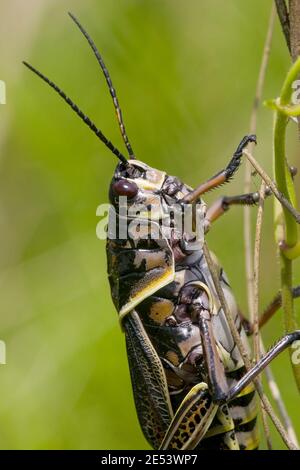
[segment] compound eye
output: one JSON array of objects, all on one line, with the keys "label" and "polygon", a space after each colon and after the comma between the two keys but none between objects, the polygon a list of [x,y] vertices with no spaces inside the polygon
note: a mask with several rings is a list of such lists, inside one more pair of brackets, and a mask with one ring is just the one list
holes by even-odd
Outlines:
[{"label": "compound eye", "polygon": [[129,198],[132,198],[136,196],[138,192],[138,186],[133,182],[129,181],[125,179],[121,179],[114,183],[112,188],[114,193],[119,196],[125,196]]}]

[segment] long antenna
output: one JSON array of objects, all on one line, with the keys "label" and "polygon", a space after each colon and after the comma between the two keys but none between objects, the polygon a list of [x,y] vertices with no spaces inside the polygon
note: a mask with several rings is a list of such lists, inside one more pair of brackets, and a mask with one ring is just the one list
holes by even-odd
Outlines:
[{"label": "long antenna", "polygon": [[125,126],[123,121],[122,112],[118,100],[111,78],[100,53],[95,44],[90,36],[78,20],[71,12],[67,13],[78,27],[87,40],[94,53],[101,68],[105,77],[113,102],[122,137],[126,146],[129,155],[131,159],[135,158],[132,148],[125,130]]},{"label": "long antenna", "polygon": [[113,145],[111,141],[107,139],[100,129],[99,130],[96,126],[79,108],[57,85],[27,62],[23,61],[23,64],[39,77],[58,93],[63,99],[84,122],[96,135],[123,163],[127,165],[127,160],[125,156]]}]

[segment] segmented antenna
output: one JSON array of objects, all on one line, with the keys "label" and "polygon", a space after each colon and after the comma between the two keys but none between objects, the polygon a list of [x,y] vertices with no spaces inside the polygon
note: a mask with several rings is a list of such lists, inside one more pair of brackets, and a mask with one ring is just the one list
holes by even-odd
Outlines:
[{"label": "segmented antenna", "polygon": [[107,139],[103,133],[96,126],[79,108],[57,85],[27,62],[23,61],[23,64],[39,77],[58,93],[63,99],[84,122],[96,135],[123,163],[127,165],[127,160],[125,156],[113,145],[111,141]]},{"label": "segmented antenna", "polygon": [[99,52],[95,44],[92,39],[84,28],[73,14],[69,12],[68,14],[74,22],[78,27],[87,40],[95,55],[104,75],[112,98],[118,122],[122,137],[126,146],[128,153],[131,159],[135,159],[134,153],[130,144],[128,137],[126,133],[125,126],[123,120],[122,113],[114,87],[110,76],[102,57]]}]

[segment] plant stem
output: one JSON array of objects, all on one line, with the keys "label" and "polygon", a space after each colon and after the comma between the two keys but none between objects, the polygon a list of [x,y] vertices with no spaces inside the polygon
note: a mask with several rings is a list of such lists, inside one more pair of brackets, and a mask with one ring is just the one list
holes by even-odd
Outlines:
[{"label": "plant stem", "polygon": [[278,189],[276,185],[260,165],[250,152],[244,148],[243,153],[247,158],[250,162],[256,171],[261,177],[265,182],[270,189],[281,204],[281,205],[285,207],[298,224],[300,224],[300,214],[293,206],[288,200]]},{"label": "plant stem", "polygon": [[294,62],[300,54],[300,0],[289,0],[289,14],[290,32],[290,36],[291,54]]},{"label": "plant stem", "polygon": [[[281,112],[277,112],[275,117],[274,134],[274,165],[275,179],[278,190],[286,197],[291,204],[295,207],[295,194],[291,187],[290,182],[293,186],[291,175],[288,176],[289,170],[285,156],[285,137],[287,121],[287,117]],[[297,242],[298,234],[297,225],[286,208],[283,207],[286,231],[285,236],[285,242],[289,247],[293,247]]]},{"label": "plant stem", "polygon": [[[275,113],[274,136],[274,165],[275,179],[278,189],[295,209],[296,203],[295,189],[286,158],[286,129],[288,121],[288,117],[278,108]],[[282,302],[284,317],[285,329],[287,333],[297,329],[297,322],[294,313],[294,309],[292,291],[292,259],[288,259],[284,251],[280,249],[280,254]],[[288,248],[293,249],[299,245],[298,238],[298,227],[296,222],[285,206],[278,207],[278,203],[275,202],[274,214],[275,230],[275,238],[277,242],[286,244]],[[290,105],[291,99],[293,82],[297,79],[300,71],[300,58],[298,58],[293,65],[288,73],[282,88],[279,100],[279,105],[284,107]],[[295,364],[291,359],[292,367],[296,384],[300,393],[300,365]],[[300,2],[290,2],[298,5],[300,15]],[[298,254],[296,248],[295,255]]]},{"label": "plant stem", "polygon": [[[269,59],[274,28],[275,16],[275,5],[273,4],[271,9],[265,41],[258,75],[252,109],[250,119],[249,134],[256,134],[257,128],[257,118],[258,110],[261,105],[262,96]],[[254,286],[253,261],[252,254],[252,242],[251,219],[252,208],[246,205],[244,208],[244,233],[245,255],[246,276],[248,311],[250,321],[253,321],[253,315],[254,307],[253,300],[254,296],[253,292]],[[252,180],[251,175],[251,164],[247,159],[245,169],[244,192],[248,194],[251,190],[251,184]],[[249,144],[249,149],[252,154],[254,150],[254,145]]]},{"label": "plant stem", "polygon": [[281,24],[282,29],[289,51],[291,51],[290,38],[290,27],[289,14],[287,9],[287,5],[285,1],[286,0],[275,0],[276,7],[278,16]]},{"label": "plant stem", "polygon": [[[282,301],[282,306],[284,313],[284,318],[285,328],[286,332],[294,331],[298,329],[297,321],[294,312],[294,305],[292,293],[292,260],[287,259],[282,253],[280,257],[281,267],[281,279]],[[295,381],[300,393],[300,365],[295,363],[291,359],[291,363],[295,379]],[[292,351],[290,348],[290,358],[292,355]]]},{"label": "plant stem", "polygon": [[[260,267],[260,253],[261,249],[262,227],[264,211],[264,204],[266,185],[262,179],[259,195],[259,205],[257,214],[254,253],[254,289],[253,296],[254,294],[253,329],[253,334],[254,356],[257,363],[261,356],[261,338],[259,328],[259,289]],[[272,442],[265,408],[261,406],[262,416],[262,421],[266,439],[267,446],[269,450],[272,450]],[[261,384],[261,379],[259,375],[258,379]]]}]

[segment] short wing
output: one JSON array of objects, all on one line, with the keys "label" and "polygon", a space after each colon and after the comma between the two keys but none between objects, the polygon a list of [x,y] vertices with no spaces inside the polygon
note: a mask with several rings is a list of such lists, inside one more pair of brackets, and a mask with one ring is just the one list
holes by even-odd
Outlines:
[{"label": "short wing", "polygon": [[171,422],[173,415],[166,379],[163,367],[160,360],[147,335],[137,313],[134,310],[124,318],[123,325],[125,333],[128,358],[135,403],[140,424],[146,438],[154,449],[158,449]]}]

